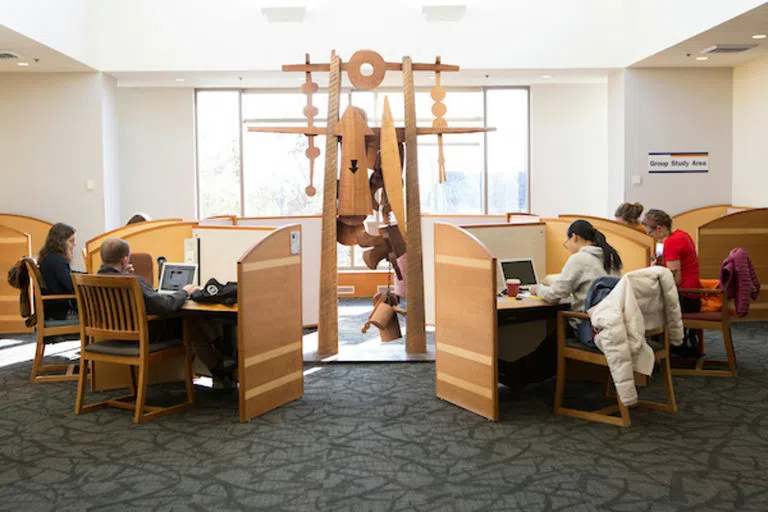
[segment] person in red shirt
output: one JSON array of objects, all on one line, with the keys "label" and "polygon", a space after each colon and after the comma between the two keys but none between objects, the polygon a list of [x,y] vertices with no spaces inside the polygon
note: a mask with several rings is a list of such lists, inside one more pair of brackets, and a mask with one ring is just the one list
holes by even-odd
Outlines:
[{"label": "person in red shirt", "polygon": [[[695,244],[689,234],[679,229],[672,230],[672,218],[666,213],[655,208],[647,211],[641,223],[650,237],[663,244],[662,260],[656,264],[664,264],[673,274],[678,288],[686,289],[699,288],[699,267]],[[685,294],[680,294],[680,301],[682,312],[699,312],[701,308],[701,301],[697,295]]]}]

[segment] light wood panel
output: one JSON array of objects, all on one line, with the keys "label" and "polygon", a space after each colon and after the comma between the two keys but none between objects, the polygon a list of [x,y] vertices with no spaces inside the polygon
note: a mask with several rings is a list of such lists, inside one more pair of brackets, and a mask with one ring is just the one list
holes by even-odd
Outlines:
[{"label": "light wood panel", "polygon": [[493,255],[479,240],[463,229],[449,224],[436,223],[434,227],[435,252],[436,326],[436,393],[438,397],[493,420],[498,420],[497,319],[496,306],[496,276],[497,262]]},{"label": "light wood panel", "polygon": [[[543,278],[545,274],[546,255],[545,248],[545,224],[538,222],[523,224],[510,224],[463,226],[466,231],[477,238],[499,261],[509,259],[532,258],[539,279]],[[497,290],[502,290],[505,286],[503,276],[497,268]]]},{"label": "light wood panel", "polygon": [[231,226],[236,225],[237,217],[234,215],[222,215],[220,216],[215,216],[206,218],[199,221],[199,226]]},{"label": "light wood panel", "polygon": [[761,284],[761,291],[757,301],[751,304],[749,316],[737,319],[737,321],[749,321],[768,320],[768,208],[748,210],[720,217],[700,227],[698,232],[700,276],[703,279],[718,279],[721,265],[732,249],[739,247],[747,250]]},{"label": "light wood panel", "polygon": [[[567,219],[541,219],[546,225],[546,271],[547,275],[559,273],[571,254],[564,246],[567,235],[567,231],[572,221]],[[652,249],[646,245],[613,232],[605,230],[604,234],[607,242],[615,248],[621,257],[623,265],[622,274],[650,266],[651,261]]]},{"label": "light wood panel", "polygon": [[590,216],[583,216],[567,214],[558,215],[558,218],[571,221],[572,222],[576,220],[581,219],[588,221],[597,229],[604,233],[608,238],[608,233],[611,232],[638,243],[647,246],[651,252],[651,254],[655,254],[655,247],[656,243],[654,239],[648,235],[630,226],[608,219]]},{"label": "light wood panel", "polygon": [[[131,234],[153,229],[162,226],[181,222],[182,218],[173,218],[171,219],[162,219],[137,223],[120,227],[102,234],[87,241],[85,245],[86,255],[85,263],[86,269],[89,273],[96,273],[101,265],[101,258],[99,252],[100,245],[105,239],[112,238],[120,238],[124,239]],[[136,249],[132,247],[133,252],[145,252]]]},{"label": "light wood panel", "polygon": [[[122,238],[131,245],[132,252],[141,252],[152,255],[154,283],[149,284],[156,285],[158,277],[158,269],[156,261],[158,257],[163,256],[170,262],[184,262],[184,238],[192,238],[192,230],[197,226],[197,222],[180,222],[165,224],[128,234]],[[97,261],[100,266],[100,255]]]},{"label": "light wood panel", "polygon": [[0,225],[0,268],[4,272],[0,282],[0,333],[17,333],[28,332],[32,330],[26,327],[23,319],[20,314],[19,303],[20,290],[10,286],[5,277],[5,272],[22,258],[31,256],[32,249],[29,234],[4,225]]},{"label": "light wood panel", "polygon": [[672,217],[673,225],[673,229],[680,229],[687,232],[693,239],[698,249],[698,229],[702,226],[718,218],[728,214],[732,205],[722,204],[702,207],[682,212]]},{"label": "light wood panel", "polygon": [[539,216],[534,214],[514,212],[510,212],[505,215],[507,224],[508,223],[524,222],[522,223],[530,222],[535,222],[539,220]]},{"label": "light wood panel", "polygon": [[301,225],[292,225],[275,230],[251,248],[238,262],[238,336],[240,421],[245,421],[303,396],[302,306],[302,282],[301,266],[302,254],[290,254],[290,237],[292,232],[301,233]]},{"label": "light wood panel", "polygon": [[21,232],[29,234],[32,253],[32,256],[36,258],[40,248],[42,247],[49,231],[53,224],[44,220],[32,217],[7,213],[0,213],[0,224]]}]

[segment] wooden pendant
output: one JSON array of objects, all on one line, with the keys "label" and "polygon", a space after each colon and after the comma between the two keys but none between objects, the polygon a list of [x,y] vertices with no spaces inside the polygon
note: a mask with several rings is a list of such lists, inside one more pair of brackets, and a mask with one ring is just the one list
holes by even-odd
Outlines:
[{"label": "wooden pendant", "polygon": [[338,207],[338,216],[351,217],[359,216],[366,217],[372,213],[372,204],[368,179],[368,159],[365,136],[375,133],[368,127],[364,111],[354,106],[349,106],[344,112],[336,132],[341,138],[342,153],[339,176]]}]

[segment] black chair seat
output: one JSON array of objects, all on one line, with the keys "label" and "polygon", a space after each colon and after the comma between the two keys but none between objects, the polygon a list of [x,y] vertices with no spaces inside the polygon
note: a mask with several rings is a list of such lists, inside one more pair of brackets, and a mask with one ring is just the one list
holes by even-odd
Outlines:
[{"label": "black chair seat", "polygon": [[[590,347],[575,340],[567,339],[566,344],[569,348],[573,348],[586,351],[587,352],[602,354],[602,353],[598,348],[594,347]],[[662,350],[664,348],[663,344],[658,342],[654,340],[646,340],[653,350],[655,352]]]},{"label": "black chair seat", "polygon": [[49,328],[69,326],[75,326],[79,325],[79,318],[76,313],[69,313],[66,318],[60,319],[52,319],[52,318],[44,320],[44,327]]},{"label": "black chair seat", "polygon": [[[101,342],[91,343],[84,348],[86,352],[110,355],[139,357],[139,342],[131,340],[105,340]],[[183,343],[181,339],[171,339],[149,343],[149,349],[150,353],[156,352],[176,347],[182,346]]]}]

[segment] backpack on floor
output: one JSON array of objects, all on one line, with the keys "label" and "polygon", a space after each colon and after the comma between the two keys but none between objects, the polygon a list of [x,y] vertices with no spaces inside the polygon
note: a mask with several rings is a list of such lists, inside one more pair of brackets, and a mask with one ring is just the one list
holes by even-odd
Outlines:
[{"label": "backpack on floor", "polygon": [[214,278],[210,278],[202,289],[195,292],[190,296],[190,299],[201,303],[216,304],[233,305],[237,303],[237,282],[228,282],[224,285]]}]

